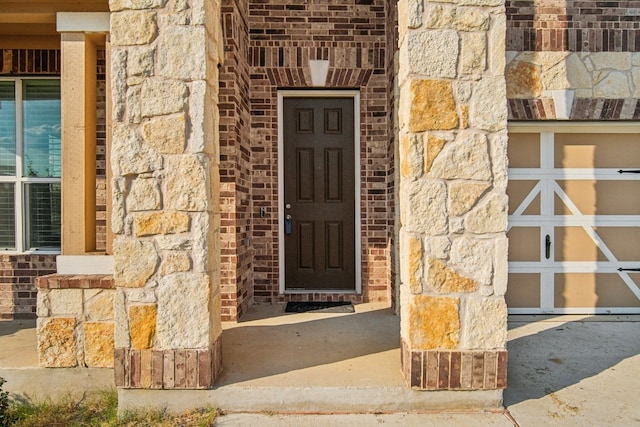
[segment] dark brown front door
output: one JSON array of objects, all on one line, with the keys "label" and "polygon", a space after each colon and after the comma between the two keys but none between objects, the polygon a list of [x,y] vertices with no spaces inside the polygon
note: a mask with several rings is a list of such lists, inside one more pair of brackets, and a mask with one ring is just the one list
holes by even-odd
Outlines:
[{"label": "dark brown front door", "polygon": [[355,290],[355,184],[354,161],[354,98],[284,98],[284,191],[283,210],[285,253],[285,290]]}]

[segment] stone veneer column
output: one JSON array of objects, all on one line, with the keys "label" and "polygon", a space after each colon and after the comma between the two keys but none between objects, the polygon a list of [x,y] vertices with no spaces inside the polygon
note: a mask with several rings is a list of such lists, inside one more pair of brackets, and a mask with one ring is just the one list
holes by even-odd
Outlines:
[{"label": "stone veneer column", "polygon": [[399,140],[400,187],[401,327],[403,371],[410,387],[425,390],[498,390],[506,387],[506,367],[507,309],[504,299],[507,281],[507,198],[506,194],[507,178],[507,112],[505,76],[505,17],[504,0],[399,0],[400,71]]},{"label": "stone veneer column", "polygon": [[111,0],[112,134],[111,163],[113,173],[112,186],[112,228],[115,234],[114,249],[116,295],[115,300],[115,368],[116,386],[125,388],[190,389],[211,387],[221,367],[220,339],[221,335],[219,277],[219,192],[218,109],[218,66],[222,58],[222,34],[220,26],[220,3],[214,0]]}]

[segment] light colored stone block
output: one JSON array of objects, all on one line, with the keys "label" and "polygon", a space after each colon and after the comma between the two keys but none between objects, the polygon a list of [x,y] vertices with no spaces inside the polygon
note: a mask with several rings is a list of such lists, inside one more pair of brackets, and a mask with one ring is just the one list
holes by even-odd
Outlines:
[{"label": "light colored stone block", "polygon": [[127,11],[111,14],[111,43],[115,46],[140,45],[144,45],[148,44],[155,39],[157,33],[156,12],[146,11]]},{"label": "light colored stone block", "polygon": [[210,341],[211,314],[209,310],[211,306],[211,285],[208,276],[204,274],[188,273],[177,273],[160,278],[157,290],[158,301],[157,312],[157,328],[156,349],[179,349],[188,348],[193,349],[208,348]]},{"label": "light colored stone block", "polygon": [[469,127],[488,131],[498,131],[506,129],[508,113],[506,87],[504,76],[499,76],[495,77],[484,77],[475,86],[469,106]]},{"label": "light colored stone block", "polygon": [[183,111],[185,107],[187,99],[187,87],[184,83],[174,80],[146,79],[142,85],[141,98],[142,96],[142,117],[151,117],[176,113]]},{"label": "light colored stone block", "polygon": [[190,271],[191,267],[191,260],[189,256],[186,252],[172,252],[165,255],[162,262],[160,269],[160,275],[166,275],[178,272],[185,272]]},{"label": "light colored stone block", "polygon": [[413,177],[418,178],[422,175],[423,169],[423,144],[421,135],[411,134],[405,134],[400,137],[400,149],[401,153],[400,157],[401,167],[401,175],[404,177]]},{"label": "light colored stone block", "polygon": [[481,349],[489,350],[492,349],[502,349],[506,347],[507,333],[507,328],[505,327],[507,320],[507,307],[503,297],[497,298],[470,298],[466,300],[463,333],[464,338],[463,347],[468,350]]},{"label": "light colored stone block", "polygon": [[407,113],[408,121],[408,128],[409,132],[423,132],[429,130],[449,130],[458,127],[458,118],[451,83],[444,80],[412,80],[409,85],[409,109]]},{"label": "light colored stone block", "polygon": [[[401,209],[406,220],[404,223],[409,231],[421,232],[427,235],[443,235],[447,233],[446,188],[444,182],[438,180],[426,179],[419,180],[406,184],[407,192],[401,196]],[[402,201],[406,196],[408,203]]]},{"label": "light colored stone block", "polygon": [[458,182],[452,182],[449,186],[449,211],[450,215],[457,216],[463,215],[469,211],[486,191],[490,187],[488,183]]},{"label": "light colored stone block", "polygon": [[542,91],[541,71],[539,67],[530,63],[518,60],[513,60],[507,67],[506,81],[507,85],[507,94],[508,98],[536,98],[540,96]]},{"label": "light colored stone block", "polygon": [[141,127],[141,132],[145,142],[159,152],[165,154],[178,154],[183,153],[186,139],[186,124],[185,113],[175,115],[162,117],[143,123]]},{"label": "light colored stone block", "polygon": [[451,139],[449,136],[445,137],[440,137],[435,135],[431,133],[427,133],[424,138],[425,150],[424,148],[425,158],[425,172],[429,174],[434,161],[443,149],[445,144]]},{"label": "light colored stone block", "polygon": [[497,233],[506,231],[507,223],[508,199],[506,195],[501,193],[497,193],[487,197],[480,205],[467,214],[465,218],[465,228],[470,232],[476,234]]},{"label": "light colored stone block", "polygon": [[144,46],[145,47],[131,48],[129,50],[127,65],[127,72],[129,76],[141,76],[146,77],[153,76],[154,72],[155,53],[156,53],[155,48]]},{"label": "light colored stone block", "polygon": [[73,367],[77,366],[77,354],[75,330],[76,322],[76,318],[51,318],[47,319],[38,319],[37,326],[37,346],[39,367]]},{"label": "light colored stone block", "polygon": [[449,256],[451,246],[451,242],[448,237],[432,236],[426,239],[425,246],[425,252],[431,256],[440,259],[447,259]]},{"label": "light colored stone block", "polygon": [[625,98],[630,97],[632,92],[630,88],[628,74],[622,72],[615,71],[607,73],[603,73],[596,83],[594,89],[594,96],[598,98]]},{"label": "light colored stone block", "polygon": [[112,12],[120,11],[127,9],[151,9],[164,7],[167,1],[168,0],[109,0],[109,7]]},{"label": "light colored stone block", "polygon": [[434,161],[430,172],[433,177],[450,180],[455,179],[459,179],[489,181],[491,177],[491,165],[489,160],[489,156],[486,136],[478,132],[466,131],[459,133],[457,140],[455,142],[447,144],[439,155]]},{"label": "light colored stone block", "polygon": [[175,234],[189,231],[190,227],[190,219],[187,213],[172,211],[161,211],[163,212],[141,213],[134,216],[135,234],[137,237],[162,234]]},{"label": "light colored stone block", "polygon": [[404,276],[403,281],[409,284],[410,291],[414,294],[419,294],[422,292],[423,260],[423,251],[421,239],[411,235],[407,235],[404,240],[407,248],[401,254],[401,263],[404,267]]},{"label": "light colored stone block", "polygon": [[480,8],[474,7],[459,7],[455,9],[455,26],[460,31],[479,31],[486,32],[489,28],[489,14]]},{"label": "light colored stone block", "polygon": [[134,240],[129,240],[121,238],[115,240],[113,245],[114,251],[114,260],[115,264],[114,279],[117,287],[143,287],[150,276],[155,272],[159,259],[157,252],[152,242],[148,241]]},{"label": "light colored stone block", "polygon": [[487,54],[486,33],[469,33],[467,34],[463,34],[461,39],[462,43],[461,60],[461,68],[463,74],[477,74],[481,73],[486,69],[487,59]]},{"label": "light colored stone block", "polygon": [[139,349],[149,349],[153,347],[156,331],[157,307],[156,305],[131,305],[128,311],[130,335],[132,348]]},{"label": "light colored stone block", "polygon": [[83,312],[83,291],[80,289],[57,289],[50,291],[49,296],[51,315],[55,316],[59,316],[63,315],[68,316],[81,316]]},{"label": "light colored stone block", "polygon": [[109,321],[114,319],[114,301],[115,291],[110,289],[106,290],[89,290],[85,291],[85,318],[92,321]]},{"label": "light colored stone block", "polygon": [[407,17],[407,26],[412,29],[419,28],[422,24],[423,17],[424,11],[424,4],[423,0],[407,0],[407,8],[406,12],[408,16]]},{"label": "light colored stone block", "polygon": [[451,29],[454,24],[456,11],[454,7],[450,5],[438,4],[439,3],[428,2],[426,9],[426,15],[425,24],[427,28],[440,29]]},{"label": "light colored stone block", "polygon": [[626,52],[595,52],[590,54],[590,59],[596,71],[597,70],[606,70],[604,69],[612,70],[627,71],[631,70],[632,64],[632,59],[630,54]]},{"label": "light colored stone block", "polygon": [[412,350],[453,349],[457,348],[460,336],[459,305],[459,298],[437,297],[422,295],[412,296],[409,302],[409,315],[407,320],[409,336],[409,345]]},{"label": "light colored stone block", "polygon": [[407,51],[409,72],[432,78],[452,78],[456,77],[457,71],[459,38],[458,34],[455,30],[441,29],[436,30],[414,31],[407,34]]},{"label": "light colored stone block", "polygon": [[158,74],[168,78],[174,78],[188,80],[204,80],[207,76],[206,70],[207,62],[207,36],[204,26],[173,25],[167,28],[163,28],[158,51]]},{"label": "light colored stone block", "polygon": [[158,180],[153,178],[143,178],[139,176],[132,181],[129,194],[126,200],[127,210],[131,212],[153,210],[161,209],[161,195]]},{"label": "light colored stone block", "polygon": [[[113,140],[111,154],[111,164],[112,170],[115,176],[121,176],[142,174],[161,169],[162,165],[162,157],[154,150],[145,144],[142,143],[142,139],[131,130],[128,126],[119,124],[114,124],[113,129]],[[116,191],[123,192],[122,187],[117,190],[113,190],[113,194],[117,197]]]},{"label": "light colored stone block", "polygon": [[114,364],[114,324],[111,322],[86,322],[83,324],[84,336],[84,359],[87,367],[104,368],[113,368]]},{"label": "light colored stone block", "polygon": [[478,284],[473,280],[467,277],[462,276],[447,266],[442,262],[431,257],[428,262],[428,268],[427,283],[430,289],[439,293],[462,293],[473,292],[478,289]]},{"label": "light colored stone block", "polygon": [[207,189],[207,181],[205,164],[202,159],[195,155],[185,155],[181,156],[172,156],[167,161],[167,168],[165,194],[167,208],[171,209],[187,211],[205,211],[207,207],[208,196]]},{"label": "light colored stone block", "polygon": [[457,271],[464,275],[473,279],[480,284],[485,285],[491,284],[492,279],[494,254],[493,239],[483,239],[464,236],[452,240],[450,256],[450,266],[455,267]]},{"label": "light colored stone block", "polygon": [[[51,309],[49,295],[50,291],[46,289],[39,289],[37,293],[36,313],[38,318],[50,317],[51,313]],[[7,295],[0,298],[2,300],[12,301],[13,297],[9,292]]]},{"label": "light colored stone block", "polygon": [[493,282],[494,294],[498,296],[503,296],[506,294],[508,282],[508,251],[509,241],[506,237],[495,239],[494,277]]}]

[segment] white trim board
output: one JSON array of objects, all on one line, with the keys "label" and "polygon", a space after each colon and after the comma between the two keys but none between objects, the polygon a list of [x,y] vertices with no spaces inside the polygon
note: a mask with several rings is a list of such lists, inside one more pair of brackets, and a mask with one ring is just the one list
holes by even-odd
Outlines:
[{"label": "white trim board", "polygon": [[276,212],[278,225],[278,268],[279,276],[278,281],[280,294],[338,293],[353,294],[354,291],[316,290],[285,290],[285,256],[284,239],[280,238],[284,235],[283,209],[282,202],[284,198],[284,169],[283,102],[284,98],[305,97],[332,98],[354,98],[354,151],[355,197],[355,283],[355,294],[362,294],[362,239],[361,202],[361,187],[360,128],[361,124],[360,113],[360,92],[356,90],[279,90],[277,97],[278,139],[277,159],[278,163],[278,187],[277,208]]}]

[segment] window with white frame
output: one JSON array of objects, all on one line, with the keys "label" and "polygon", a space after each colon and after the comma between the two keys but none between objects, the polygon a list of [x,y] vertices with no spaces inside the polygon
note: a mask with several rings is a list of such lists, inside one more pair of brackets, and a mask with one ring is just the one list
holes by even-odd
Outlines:
[{"label": "window with white frame", "polygon": [[61,112],[59,79],[0,79],[0,251],[56,251],[60,250],[61,224]]}]

